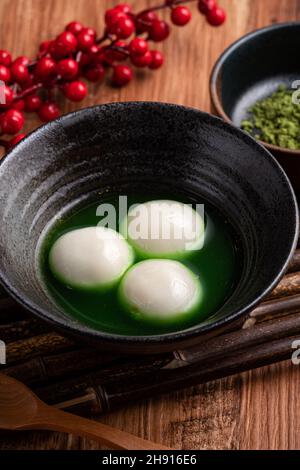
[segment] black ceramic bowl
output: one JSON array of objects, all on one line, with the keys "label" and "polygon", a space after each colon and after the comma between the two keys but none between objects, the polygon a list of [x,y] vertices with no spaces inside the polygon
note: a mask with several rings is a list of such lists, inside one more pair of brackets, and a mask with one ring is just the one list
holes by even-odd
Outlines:
[{"label": "black ceramic bowl", "polygon": [[[273,157],[249,136],[219,119],[199,111],[175,105],[139,102],[110,104],[82,110],[65,116],[38,129],[26,138],[7,155],[0,167],[0,280],[11,295],[35,315],[68,334],[76,335],[103,348],[124,352],[154,353],[191,345],[245,320],[249,312],[276,284],[284,272],[294,249],[298,234],[298,214],[294,195],[286,175]],[[176,188],[201,196],[225,214],[233,223],[241,241],[243,253],[243,268],[239,284],[229,300],[208,320],[187,330],[163,335],[138,337],[121,336],[93,330],[71,318],[55,305],[45,290],[39,269],[37,247],[41,236],[57,216],[61,216],[89,201],[96,200],[108,191],[125,193],[128,188],[137,190],[146,187],[156,187],[162,190]]]},{"label": "black ceramic bowl", "polygon": [[[212,106],[212,111],[233,124],[240,126],[241,122],[247,115],[247,110],[259,100],[273,93],[282,82],[290,89],[294,80],[300,80],[300,64],[298,54],[300,47],[300,22],[273,25],[253,32],[241,38],[230,46],[219,58],[211,74],[210,87]],[[282,148],[262,142],[272,153],[282,165],[296,190],[300,190],[300,152]]]}]

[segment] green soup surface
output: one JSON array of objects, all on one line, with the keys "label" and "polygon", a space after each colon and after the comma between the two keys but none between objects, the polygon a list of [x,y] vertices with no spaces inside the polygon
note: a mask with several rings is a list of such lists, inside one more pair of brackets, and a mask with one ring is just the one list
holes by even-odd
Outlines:
[{"label": "green soup surface", "polygon": [[[62,234],[74,229],[98,225],[101,219],[96,213],[100,203],[112,204],[115,208],[118,219],[119,201],[119,195],[110,195],[103,200],[98,201],[80,209],[76,212],[55,224],[45,238],[40,254],[40,261],[42,273],[46,288],[54,300],[65,312],[79,321],[94,329],[122,335],[155,335],[185,329],[202,322],[217,311],[232,294],[239,280],[241,270],[240,257],[240,249],[235,232],[229,222],[216,210],[204,201],[200,201],[182,196],[178,197],[163,194],[155,195],[140,195],[128,196],[128,206],[156,199],[172,199],[188,204],[204,204],[205,210],[205,240],[203,248],[197,251],[191,251],[188,256],[183,257],[180,261],[198,276],[203,290],[203,297],[200,307],[191,318],[190,316],[179,325],[150,325],[129,315],[119,301],[118,286],[103,292],[85,292],[70,288],[56,280],[49,269],[48,257],[51,246]],[[137,254],[135,262],[142,261]]]}]

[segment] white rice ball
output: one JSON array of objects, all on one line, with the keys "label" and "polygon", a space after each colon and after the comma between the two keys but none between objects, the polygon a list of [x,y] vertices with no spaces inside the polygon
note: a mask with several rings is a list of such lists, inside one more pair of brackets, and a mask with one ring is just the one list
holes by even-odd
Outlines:
[{"label": "white rice ball", "polygon": [[189,205],[180,202],[168,200],[156,200],[136,205],[129,210],[127,218],[121,225],[121,231],[138,253],[145,258],[179,258],[194,250],[198,250],[203,247],[204,239],[204,221],[200,214]]},{"label": "white rice ball", "polygon": [[185,319],[190,315],[196,312],[201,303],[202,295],[202,289],[199,280],[192,271],[187,268],[181,263],[174,260],[154,259],[140,262],[135,265],[128,270],[121,282],[119,293],[122,304],[131,314],[137,318],[156,323],[167,323]]},{"label": "white rice ball", "polygon": [[49,263],[51,271],[56,278],[63,283],[71,287],[83,290],[94,290],[111,287],[117,283],[128,268],[133,262],[134,257],[132,249],[122,235],[111,229],[100,227],[88,227],[70,231],[63,235],[55,242],[50,251],[49,258]]}]

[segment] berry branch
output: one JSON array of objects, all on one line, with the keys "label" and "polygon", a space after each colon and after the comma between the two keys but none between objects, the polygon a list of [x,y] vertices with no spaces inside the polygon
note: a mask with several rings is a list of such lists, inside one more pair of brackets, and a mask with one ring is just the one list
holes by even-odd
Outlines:
[{"label": "berry branch", "polygon": [[[41,42],[37,56],[32,62],[25,55],[12,60],[11,54],[5,50],[0,50],[0,116],[0,145],[8,150],[20,141],[26,134],[17,134],[22,130],[25,118],[24,112],[36,112],[42,122],[48,122],[58,117],[61,112],[59,106],[54,97],[54,91],[59,90],[69,101],[80,102],[85,98],[88,92],[87,85],[81,78],[93,83],[101,82],[108,71],[112,70],[111,81],[114,86],[124,86],[133,79],[133,67],[156,70],[164,64],[164,56],[159,50],[149,48],[150,42],[160,42],[168,38],[171,29],[169,23],[159,18],[157,12],[164,9],[169,9],[171,23],[176,26],[184,26],[192,19],[191,11],[185,4],[197,2],[198,9],[212,26],[218,26],[224,23],[226,16],[225,11],[219,7],[216,0],[165,0],[163,3],[134,14],[129,4],[120,4],[105,12],[105,32],[99,37],[94,29],[86,27],[79,22],[73,21],[67,25],[64,31],[53,40]],[[3,135],[15,136],[9,140],[3,139]]]}]

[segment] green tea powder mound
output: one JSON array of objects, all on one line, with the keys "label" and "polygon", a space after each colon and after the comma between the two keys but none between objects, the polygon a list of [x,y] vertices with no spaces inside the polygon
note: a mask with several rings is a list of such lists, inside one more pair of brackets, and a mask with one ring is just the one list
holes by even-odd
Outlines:
[{"label": "green tea powder mound", "polygon": [[241,128],[256,138],[270,144],[289,149],[296,150],[300,149],[300,105],[293,103],[292,99],[293,91],[286,89],[285,85],[280,85],[276,91],[268,97],[257,102],[249,111],[250,115],[249,119],[242,121]]}]

